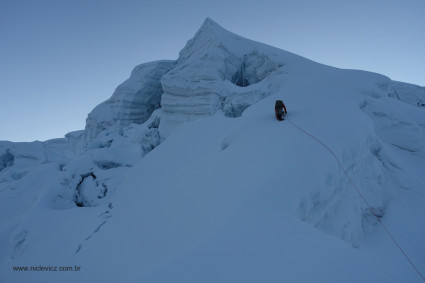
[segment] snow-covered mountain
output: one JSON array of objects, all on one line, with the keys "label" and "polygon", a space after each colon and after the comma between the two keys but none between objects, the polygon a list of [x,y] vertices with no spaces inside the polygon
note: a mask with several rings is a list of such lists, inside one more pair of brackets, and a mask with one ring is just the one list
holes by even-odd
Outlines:
[{"label": "snow-covered mountain", "polygon": [[[425,273],[425,88],[392,80],[385,76],[364,71],[339,69],[317,63],[288,52],[240,37],[224,29],[210,19],[206,19],[200,29],[181,51],[177,60],[163,60],[138,65],[108,100],[98,105],[88,116],[85,130],[66,134],[66,138],[32,143],[0,142],[0,277],[4,282],[185,282],[422,282],[421,277],[378,222],[382,222],[418,270]],[[274,101],[282,98],[288,109],[287,119],[279,123],[274,116]],[[72,267],[74,271],[59,271],[59,267]]]}]

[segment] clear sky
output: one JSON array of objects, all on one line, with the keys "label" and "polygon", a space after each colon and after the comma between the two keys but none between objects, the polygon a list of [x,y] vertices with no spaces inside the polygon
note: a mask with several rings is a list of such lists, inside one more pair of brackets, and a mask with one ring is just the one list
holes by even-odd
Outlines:
[{"label": "clear sky", "polygon": [[133,67],[141,63],[162,59],[176,59],[180,51],[201,25],[206,17],[210,17],[224,28],[247,38],[265,43],[331,66],[372,71],[386,75],[393,79],[425,86],[425,0],[264,0],[260,1],[224,0],[138,0],[0,0],[0,140],[23,141],[44,140],[63,136],[68,132],[84,128],[87,114],[98,104],[111,96],[115,88],[129,76]]}]

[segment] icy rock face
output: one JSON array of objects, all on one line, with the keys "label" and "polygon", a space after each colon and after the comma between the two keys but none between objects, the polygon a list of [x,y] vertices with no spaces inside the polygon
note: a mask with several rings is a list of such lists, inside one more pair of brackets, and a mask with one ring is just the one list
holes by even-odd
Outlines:
[{"label": "icy rock face", "polygon": [[225,115],[233,117],[240,116],[245,109],[249,106],[270,94],[267,77],[285,64],[280,60],[273,60],[268,55],[259,53],[259,43],[245,44],[247,40],[225,30],[210,19],[206,19],[203,25],[193,38],[187,44],[180,54],[176,68],[164,75],[161,81],[165,92],[162,97],[161,103],[163,112],[160,127],[160,134],[166,137],[171,131],[176,126],[182,123],[213,115],[219,110],[223,111]]},{"label": "icy rock face", "polygon": [[160,80],[163,75],[169,71],[175,66],[176,61],[158,61],[142,64],[136,67],[132,72],[130,78],[117,87],[111,98],[97,106],[88,116],[86,123],[84,138],[84,145],[86,146],[95,139],[100,132],[116,125],[120,128],[125,127],[133,123],[141,124],[149,118],[154,110],[160,108],[161,96],[163,92]]}]

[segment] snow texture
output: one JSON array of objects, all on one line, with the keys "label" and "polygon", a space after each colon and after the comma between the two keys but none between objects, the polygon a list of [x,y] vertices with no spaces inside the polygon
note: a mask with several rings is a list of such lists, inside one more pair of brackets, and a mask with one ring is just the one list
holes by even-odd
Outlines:
[{"label": "snow texture", "polygon": [[[64,139],[27,143],[0,142],[0,275],[5,282],[423,282],[384,231],[371,211],[382,221],[419,270],[425,273],[425,131],[425,88],[392,80],[385,76],[364,71],[339,69],[317,63],[288,52],[246,39],[227,31],[209,18],[181,51],[177,60],[159,61],[139,65],[133,71],[129,79],[119,86],[110,99],[98,105],[88,116],[85,130],[68,133]],[[80,272],[55,272],[13,271],[13,266],[75,266],[81,266]],[[296,128],[294,124],[321,141],[331,149],[370,206],[364,203],[335,159],[321,144]],[[288,109],[287,120],[280,122],[274,118],[274,102],[282,98]]]},{"label": "snow texture", "polygon": [[156,109],[160,108],[161,97],[163,90],[160,81],[162,76],[175,66],[175,61],[155,61],[137,66],[132,72],[130,78],[118,86],[111,98],[96,107],[88,116],[86,123],[84,142],[86,146],[102,131],[110,128],[116,124],[121,128],[134,123],[140,124],[146,121]]},{"label": "snow texture", "polygon": [[425,108],[425,87],[421,87],[419,86],[401,82],[392,81],[390,91],[388,95],[390,97],[420,108]]},{"label": "snow texture", "polygon": [[163,111],[160,133],[166,137],[172,129],[184,122],[195,120],[199,118],[211,116],[221,109],[227,116],[238,117],[249,106],[271,94],[270,86],[271,82],[266,79],[284,65],[278,57],[274,62],[268,55],[259,52],[262,46],[256,43],[246,45],[242,37],[228,32],[210,19],[207,19],[194,37],[187,44],[180,53],[177,66],[163,77],[161,81],[165,92],[162,97],[161,103]]}]

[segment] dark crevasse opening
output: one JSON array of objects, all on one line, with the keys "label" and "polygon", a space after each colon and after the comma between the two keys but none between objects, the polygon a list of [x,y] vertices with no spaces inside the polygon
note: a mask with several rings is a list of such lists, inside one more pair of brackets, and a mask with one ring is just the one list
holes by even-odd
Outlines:
[{"label": "dark crevasse opening", "polygon": [[247,77],[246,68],[246,57],[245,55],[237,71],[233,76],[231,80],[231,82],[238,86],[243,87],[249,86],[250,85],[249,81]]},{"label": "dark crevasse opening", "polygon": [[0,171],[1,171],[6,168],[12,166],[14,162],[15,156],[9,152],[9,150],[8,149],[5,153],[0,156]]},{"label": "dark crevasse opening", "polygon": [[266,56],[255,51],[251,53],[245,55],[235,64],[236,70],[231,76],[230,81],[234,84],[240,87],[246,87],[257,83],[263,80],[276,70],[284,65],[279,62],[275,62]]},{"label": "dark crevasse opening", "polygon": [[80,180],[76,187],[76,190],[74,198],[74,203],[79,207],[93,207],[98,205],[98,200],[102,199],[102,198],[106,197],[108,190],[107,186],[103,183],[101,183],[97,180],[97,176],[92,172],[81,175],[81,179]]}]

